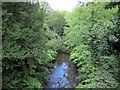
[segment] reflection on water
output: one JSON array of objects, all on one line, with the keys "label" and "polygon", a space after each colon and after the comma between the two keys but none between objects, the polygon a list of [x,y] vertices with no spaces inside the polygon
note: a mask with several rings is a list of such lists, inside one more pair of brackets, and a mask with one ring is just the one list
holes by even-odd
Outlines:
[{"label": "reflection on water", "polygon": [[68,55],[66,54],[59,54],[61,55],[57,55],[59,56],[57,57],[55,65],[53,70],[49,76],[47,77],[49,77],[49,81],[48,82],[46,86],[45,84],[45,88],[74,88],[74,84],[78,83],[77,82],[76,78],[77,74],[77,73],[76,69],[74,65],[69,59]]}]

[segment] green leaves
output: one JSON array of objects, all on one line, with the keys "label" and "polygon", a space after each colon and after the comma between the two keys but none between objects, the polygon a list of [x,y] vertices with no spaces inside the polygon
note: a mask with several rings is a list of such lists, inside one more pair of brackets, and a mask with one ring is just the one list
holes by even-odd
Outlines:
[{"label": "green leaves", "polygon": [[40,81],[36,78],[28,76],[27,78],[26,76],[26,80],[23,81],[28,85],[28,88],[41,88],[42,86]]},{"label": "green leaves", "polygon": [[55,31],[59,36],[62,36],[64,31],[63,32],[64,28],[65,24],[66,26],[66,20],[65,22],[64,14],[61,12],[59,12],[55,11],[57,12],[52,12],[48,13],[48,15],[46,19],[46,22],[48,26],[51,31]]},{"label": "green leaves", "polygon": [[71,53],[70,59],[73,59],[73,61],[76,65],[77,63],[77,66],[81,65],[78,63],[85,62],[86,62],[90,60],[91,58],[91,54],[88,50],[88,46],[86,45],[80,45],[76,47],[75,47]]},{"label": "green leaves", "polygon": [[[14,2],[16,3],[3,3],[2,9],[3,7],[2,20],[3,18],[2,31],[3,51],[2,55],[3,65],[3,87],[13,88],[18,87],[40,88],[44,82],[49,71],[47,70],[53,65],[52,62],[58,53],[54,50],[71,51],[70,55],[70,59],[75,63],[78,68],[79,77],[78,77],[81,81],[77,87],[78,88],[112,88],[118,86],[118,82],[115,80],[114,75],[116,72],[118,67],[117,64],[117,58],[116,58],[119,53],[119,28],[117,24],[119,24],[117,12],[118,12],[118,7],[117,5],[112,8],[105,9],[107,4],[108,6],[108,2],[96,3],[88,3],[82,7],[78,7],[71,13],[53,12],[49,12],[48,16],[42,8],[38,3],[30,4],[32,3],[20,3]],[[64,17],[65,13],[67,15]],[[65,24],[67,20],[67,25]]]},{"label": "green leaves", "polygon": [[51,48],[49,51],[48,49],[48,54],[50,61],[54,60],[57,54],[57,52],[52,50]]},{"label": "green leaves", "polygon": [[[110,3],[106,2],[94,2],[90,3],[87,3],[87,5],[81,7],[77,7],[71,14],[67,14],[66,16],[66,20],[68,23],[69,27],[66,27],[65,30],[64,29],[66,35],[64,39],[66,42],[68,46],[71,50],[72,51],[70,54],[70,59],[75,63],[78,68],[79,75],[78,77],[81,81],[77,87],[78,88],[113,88],[118,86],[118,82],[116,80],[113,76],[113,73],[117,73],[114,71],[119,67],[117,66],[118,62],[116,57],[118,53],[119,55],[119,50],[114,48],[117,47],[118,49],[119,43],[119,39],[118,34],[119,36],[118,28],[115,23],[117,23],[118,18],[117,20],[118,5],[114,6],[114,8],[108,9],[104,8]],[[110,78],[106,76],[108,76],[109,74]]]},{"label": "green leaves", "polygon": [[[3,49],[2,58],[3,64],[2,62],[3,68],[3,87],[14,88],[14,87],[19,88],[23,88],[27,87],[34,88],[41,88],[45,78],[48,72],[47,67],[49,67],[50,61],[48,56],[47,53],[46,54],[48,48],[46,46],[47,39],[45,33],[44,29],[43,31],[43,26],[44,22],[43,21],[45,16],[44,15],[45,13],[37,3],[36,4],[32,4],[27,2],[22,3],[12,2],[5,2],[2,7],[3,9],[2,20],[3,18],[3,29],[2,27],[3,35],[2,33]],[[24,82],[22,81],[25,80]]]},{"label": "green leaves", "polygon": [[118,62],[115,57],[116,56],[112,55],[110,56],[101,56],[100,59],[101,64],[104,69],[108,70],[113,69],[118,67]]},{"label": "green leaves", "polygon": [[113,78],[112,74],[105,70],[101,70],[100,72],[100,70],[96,70],[93,75],[93,73],[91,73],[87,79],[82,82],[80,82],[82,83],[78,85],[77,88],[116,88],[118,86],[118,82]]}]

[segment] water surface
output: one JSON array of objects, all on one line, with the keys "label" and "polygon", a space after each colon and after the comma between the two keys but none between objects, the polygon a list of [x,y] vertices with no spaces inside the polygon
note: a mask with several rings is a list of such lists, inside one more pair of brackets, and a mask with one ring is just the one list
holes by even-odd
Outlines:
[{"label": "water surface", "polygon": [[45,88],[74,88],[75,86],[76,83],[77,85],[78,80],[76,79],[77,75],[77,70],[75,66],[72,61],[69,60],[69,55],[68,54],[60,53],[59,53],[56,59],[55,65],[51,73],[48,77],[49,78],[47,84],[46,86],[45,84]]}]

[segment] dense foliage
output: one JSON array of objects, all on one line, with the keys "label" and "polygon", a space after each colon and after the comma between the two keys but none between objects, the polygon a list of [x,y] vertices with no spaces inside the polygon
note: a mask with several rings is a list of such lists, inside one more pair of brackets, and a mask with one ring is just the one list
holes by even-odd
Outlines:
[{"label": "dense foliage", "polygon": [[47,9],[44,5],[48,5],[47,3],[39,4],[41,3],[19,2],[20,3],[14,2],[3,2],[2,5],[2,44],[3,42],[2,48],[3,48],[2,52],[2,56],[3,80],[2,82],[3,88],[42,88],[47,79],[46,76],[51,72],[49,72],[54,62],[58,52],[61,51],[68,53],[70,52],[70,58],[77,67],[78,71],[78,76],[79,82],[76,88],[117,88],[119,86],[119,68],[118,63],[120,63],[120,20],[120,16],[119,7],[118,3],[108,2],[95,2],[84,4],[80,6],[76,7],[74,11],[70,13],[67,12],[49,11],[48,6]]},{"label": "dense foliage", "polygon": [[47,18],[46,17],[46,22],[50,30],[54,31],[55,32],[60,36],[64,35],[63,34],[64,27],[66,24],[65,18],[64,17],[64,13],[60,12],[57,12],[53,11],[55,12],[50,12]]},{"label": "dense foliage", "polygon": [[[46,34],[44,30],[43,24],[44,24],[45,11],[44,10],[38,3],[30,4],[32,3],[18,3],[13,2],[9,3],[5,2],[6,3],[2,3],[2,10],[3,14],[2,15],[3,22],[2,26],[2,30],[3,54],[2,60],[3,64],[2,66],[3,68],[3,87],[6,88],[13,88],[17,87],[21,88],[25,87],[34,88],[41,88],[46,78],[45,76],[48,75],[48,68],[49,68],[51,64],[50,62],[52,57],[49,55],[51,54],[47,47],[46,46],[47,39]],[[47,53],[48,51],[48,55]]]},{"label": "dense foliage", "polygon": [[118,80],[117,82],[118,76],[118,64],[119,60],[118,57],[120,52],[119,51],[119,46],[120,40],[119,42],[120,31],[118,25],[118,5],[113,6],[115,7],[109,8],[109,3],[104,3],[106,2],[100,3],[102,2],[99,3],[89,3],[86,5],[81,6],[83,7],[77,7],[72,13],[67,15],[66,18],[68,23],[70,27],[66,27],[65,30],[66,35],[64,39],[65,39],[66,43],[69,48],[72,48],[71,56],[70,56],[73,62],[77,65],[78,69],[79,77],[78,77],[80,80],[80,84],[76,87],[79,88],[116,88],[118,85]]}]

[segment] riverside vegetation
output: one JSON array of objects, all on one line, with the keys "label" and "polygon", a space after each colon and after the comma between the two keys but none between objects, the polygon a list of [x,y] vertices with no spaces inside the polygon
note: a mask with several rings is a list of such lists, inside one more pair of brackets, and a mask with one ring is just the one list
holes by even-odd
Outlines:
[{"label": "riverside vegetation", "polygon": [[50,69],[53,68],[55,60],[57,53],[61,51],[66,53],[70,53],[70,60],[76,65],[78,73],[78,77],[77,77],[80,81],[76,86],[76,88],[114,88],[119,90],[119,81],[120,81],[119,77],[120,43],[120,14],[119,10],[120,6],[118,2],[93,2],[85,4],[84,3],[80,6],[76,7],[73,12],[55,11],[51,10],[44,5],[50,6],[46,3],[39,4],[41,3],[21,2],[3,2],[2,5],[2,87],[7,89],[12,88],[32,88],[36,89],[43,88],[46,78],[50,73]]}]

